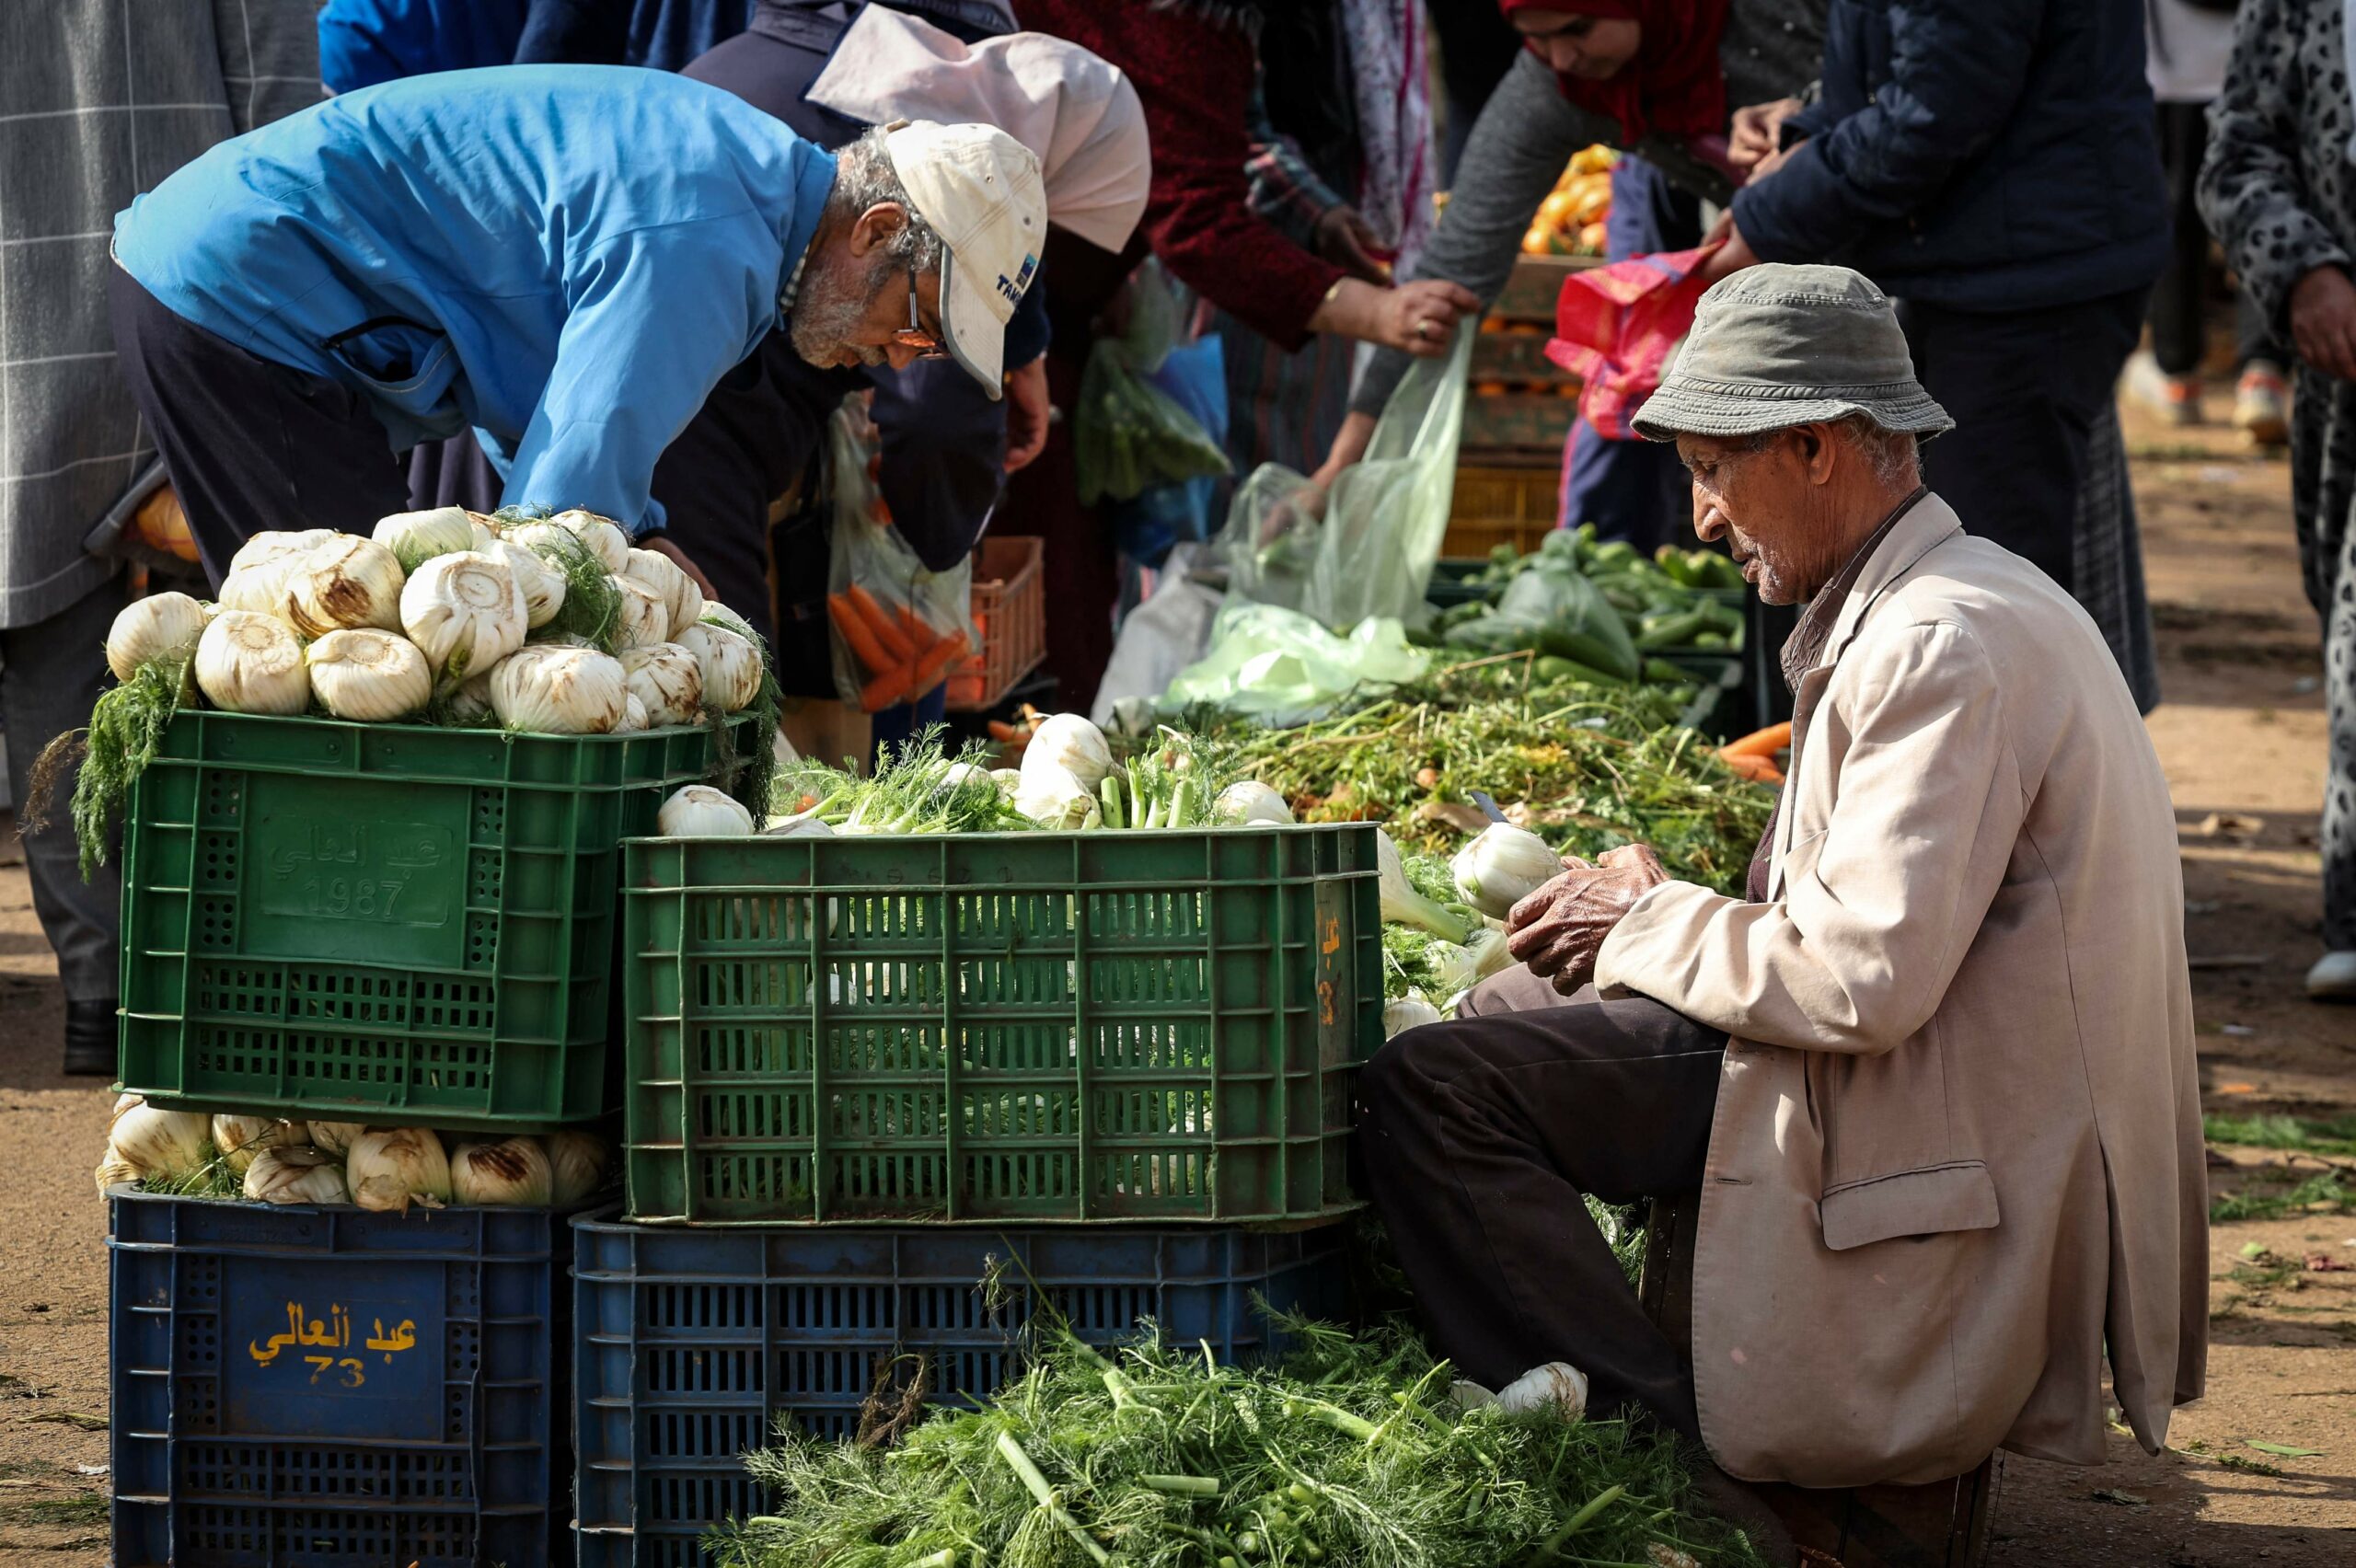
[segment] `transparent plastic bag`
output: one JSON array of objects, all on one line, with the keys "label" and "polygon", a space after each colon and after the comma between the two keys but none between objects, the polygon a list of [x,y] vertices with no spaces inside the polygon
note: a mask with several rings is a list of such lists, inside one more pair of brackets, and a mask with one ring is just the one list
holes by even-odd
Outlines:
[{"label": "transparent plastic bag", "polygon": [[943,572],[930,571],[894,525],[877,481],[881,446],[862,393],[848,398],[831,418],[826,442],[831,552],[827,602],[835,685],[842,699],[871,714],[914,700],[945,681],[979,640],[970,618],[971,557]]},{"label": "transparent plastic bag", "polygon": [[1179,310],[1172,290],[1158,263],[1149,260],[1129,279],[1129,321],[1121,336],[1096,340],[1085,365],[1074,419],[1073,439],[1079,498],[1087,506],[1103,500],[1127,501],[1154,487],[1231,472],[1219,443],[1184,405],[1152,381],[1178,341]]},{"label": "transparent plastic bag", "polygon": [[1370,617],[1344,636],[1335,634],[1310,617],[1277,606],[1244,602],[1230,596],[1213,622],[1208,652],[1170,683],[1159,706],[1172,714],[1201,703],[1281,727],[1305,722],[1327,712],[1339,698],[1353,691],[1397,685],[1421,678],[1430,665],[1430,655],[1410,645],[1397,618]]},{"label": "transparent plastic bag", "polygon": [[1278,464],[1262,465],[1237,488],[1218,545],[1228,566],[1230,594],[1299,611],[1329,628],[1348,628],[1370,617],[1409,618],[1422,603],[1448,525],[1466,393],[1466,375],[1477,323],[1465,321],[1449,354],[1415,363],[1385,406],[1362,460],[1344,472],[1322,498],[1303,476]]}]

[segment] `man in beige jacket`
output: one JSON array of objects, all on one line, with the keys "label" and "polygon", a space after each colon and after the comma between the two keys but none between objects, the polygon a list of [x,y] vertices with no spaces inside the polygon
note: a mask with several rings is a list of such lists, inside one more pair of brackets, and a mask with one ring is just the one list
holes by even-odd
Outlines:
[{"label": "man in beige jacket", "polygon": [[[1747,899],[1670,880],[1643,845],[1567,869],[1511,913],[1512,969],[1474,992],[1456,1020],[1406,1032],[1364,1075],[1363,1167],[1439,1348],[1492,1388],[1557,1360],[1588,1374],[1597,1407],[1635,1406],[1701,1442],[1732,1476],[1819,1487],[1937,1481],[1967,1473],[1998,1447],[2083,1464],[2104,1458],[2105,1351],[2117,1405],[2147,1450],[2163,1444],[2173,1406],[2200,1395],[2205,1351],[2205,1187],[2174,810],[2137,709],[2095,627],[2069,596],[2024,559],[1969,535],[1920,480],[1914,446],[1951,423],[1918,384],[1889,303],[1858,273],[1833,267],[1759,266],[1712,287],[1673,372],[1636,421],[1643,434],[1678,442],[1704,538],[1726,537],[1766,601],[1808,605],[1784,658],[1796,698],[1790,773]],[[1645,1319],[1583,1207],[1582,1193],[1619,1201],[1700,1190],[1690,1365]]]}]

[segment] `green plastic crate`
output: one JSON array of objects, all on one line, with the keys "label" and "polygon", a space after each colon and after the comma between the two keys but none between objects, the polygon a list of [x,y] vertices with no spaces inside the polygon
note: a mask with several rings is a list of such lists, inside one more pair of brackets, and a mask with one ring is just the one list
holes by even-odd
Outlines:
[{"label": "green plastic crate", "polygon": [[[650,832],[666,793],[710,771],[716,739],[700,726],[600,736],[505,735],[497,732],[182,711],[133,789],[126,810],[120,1061],[124,1087],[181,1107],[517,1131],[588,1120],[611,1111],[606,1059],[621,838]],[[737,747],[751,744],[751,720],[737,719]]]},{"label": "green plastic crate", "polygon": [[1349,824],[1266,829],[876,837],[641,840],[627,845],[626,1175],[632,1218],[698,1223],[1203,1220],[1232,1224],[1314,1219],[1355,1207],[1344,1178],[1355,1067],[1381,1043],[1382,974],[1375,829]]}]

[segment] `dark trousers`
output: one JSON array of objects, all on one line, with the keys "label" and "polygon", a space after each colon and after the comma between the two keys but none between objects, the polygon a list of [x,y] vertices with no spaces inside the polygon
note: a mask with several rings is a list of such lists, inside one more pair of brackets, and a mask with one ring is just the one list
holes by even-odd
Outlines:
[{"label": "dark trousers", "polygon": [[261,358],[179,317],[119,266],[109,269],[110,310],[120,365],[168,472],[209,579],[217,587],[237,546],[257,532],[322,527],[366,535],[381,516],[407,509],[408,484],[387,432],[358,392],[336,382]]},{"label": "dark trousers", "polygon": [[1699,1438],[1691,1372],[1681,1355],[1648,1319],[1582,1201],[1586,1193],[1613,1204],[1692,1191],[1701,1183],[1726,1038],[1649,999],[1600,1000],[1590,988],[1568,1002],[1519,965],[1478,986],[1453,1020],[1413,1030],[1389,1042],[1362,1072],[1357,1144],[1365,1189],[1383,1218],[1432,1343],[1472,1380],[1495,1389],[1546,1361],[1565,1360],[1588,1376],[1593,1408],[1639,1407],[1689,1437]]},{"label": "dark trousers", "polygon": [[[2197,178],[2207,146],[2206,103],[2167,102],[2156,105],[2159,144],[2169,192],[2173,230],[2168,263],[2154,287],[2148,314],[2154,359],[2163,372],[2173,376],[2197,374],[2207,352],[2206,309],[2212,272],[2211,237],[2197,209]],[[2236,371],[2257,359],[2283,368],[2290,356],[2273,340],[2265,319],[2244,291],[2235,292]]]},{"label": "dark trousers", "polygon": [[2074,305],[2014,312],[1966,312],[1917,301],[1900,301],[1899,311],[1920,381],[1956,421],[1956,428],[1922,446],[1923,476],[1930,488],[1953,506],[1967,529],[2027,558],[2064,589],[2074,589],[2073,542],[2080,494],[2088,470],[2090,438],[2095,420],[2113,396],[2116,380],[2141,331],[2146,291],[2138,289]]}]

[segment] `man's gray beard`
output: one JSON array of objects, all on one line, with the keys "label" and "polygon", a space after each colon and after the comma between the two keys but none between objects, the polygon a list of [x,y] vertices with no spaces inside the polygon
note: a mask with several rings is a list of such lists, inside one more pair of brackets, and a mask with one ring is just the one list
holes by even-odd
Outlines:
[{"label": "man's gray beard", "polygon": [[889,362],[881,348],[859,347],[849,342],[895,270],[890,257],[879,255],[873,264],[862,269],[856,262],[838,267],[814,266],[805,276],[787,323],[790,340],[797,353],[809,363],[824,368],[837,368],[847,351],[866,365],[880,365]]}]

